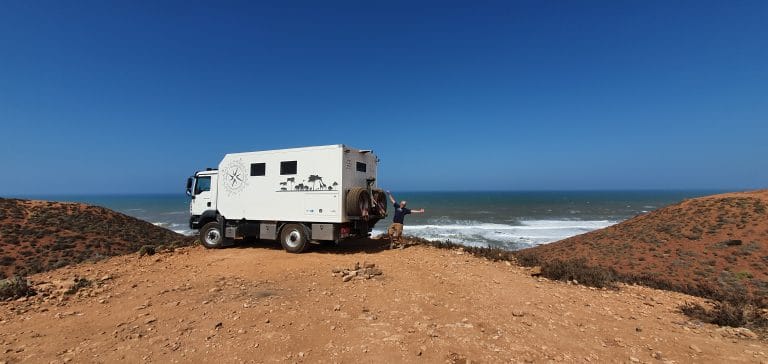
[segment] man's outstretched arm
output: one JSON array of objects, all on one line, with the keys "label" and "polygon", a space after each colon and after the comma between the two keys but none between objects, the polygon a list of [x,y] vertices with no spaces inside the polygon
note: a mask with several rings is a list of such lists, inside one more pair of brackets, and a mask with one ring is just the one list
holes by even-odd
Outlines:
[{"label": "man's outstretched arm", "polygon": [[393,196],[390,191],[386,191],[389,197],[390,201],[394,204],[396,203],[396,201],[394,197]]},{"label": "man's outstretched arm", "polygon": [[410,211],[413,213],[424,213],[425,211],[425,209],[421,208],[422,209],[414,210],[416,209]]}]

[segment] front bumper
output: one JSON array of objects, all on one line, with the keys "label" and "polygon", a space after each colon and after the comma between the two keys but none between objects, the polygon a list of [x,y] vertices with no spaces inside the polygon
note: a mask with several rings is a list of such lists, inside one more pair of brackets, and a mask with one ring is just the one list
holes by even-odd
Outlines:
[{"label": "front bumper", "polygon": [[200,228],[199,224],[201,216],[199,215],[193,215],[190,217],[189,224],[190,229],[192,229],[196,230]]}]

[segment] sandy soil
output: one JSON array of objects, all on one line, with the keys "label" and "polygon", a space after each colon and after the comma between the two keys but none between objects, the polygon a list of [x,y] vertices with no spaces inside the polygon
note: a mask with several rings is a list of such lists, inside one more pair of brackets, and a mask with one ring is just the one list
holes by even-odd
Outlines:
[{"label": "sandy soil", "polygon": [[[532,277],[529,270],[506,262],[492,262],[465,254],[460,250],[446,250],[414,245],[402,250],[385,250],[379,241],[371,240],[334,247],[322,247],[297,256],[263,244],[220,250],[193,247],[141,258],[136,255],[116,257],[100,262],[67,267],[31,276],[41,295],[0,304],[0,362],[194,362],[215,361],[223,363],[258,362],[452,362],[655,362],[768,363],[768,346],[747,330],[729,329],[693,322],[678,312],[680,303],[701,300],[681,294],[635,286],[623,286],[617,291],[595,289]],[[384,274],[368,279],[355,279],[345,282],[331,271],[335,268],[352,268],[356,262],[373,262]],[[93,284],[71,296],[62,293],[78,277],[88,278]]]}]

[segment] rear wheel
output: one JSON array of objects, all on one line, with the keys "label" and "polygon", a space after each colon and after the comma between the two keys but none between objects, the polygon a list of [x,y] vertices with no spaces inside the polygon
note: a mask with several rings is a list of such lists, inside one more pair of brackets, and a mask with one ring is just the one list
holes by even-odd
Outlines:
[{"label": "rear wheel", "polygon": [[203,246],[210,249],[213,248],[222,248],[223,237],[218,222],[210,222],[205,224],[201,230],[199,238]]},{"label": "rear wheel", "polygon": [[301,224],[288,224],[281,230],[280,240],[281,244],[286,251],[292,253],[301,253],[308,247],[308,238],[306,230]]}]

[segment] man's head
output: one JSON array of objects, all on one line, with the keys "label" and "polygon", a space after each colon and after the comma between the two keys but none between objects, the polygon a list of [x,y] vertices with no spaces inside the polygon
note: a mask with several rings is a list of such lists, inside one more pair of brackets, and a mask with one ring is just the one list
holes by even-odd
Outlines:
[{"label": "man's head", "polygon": [[400,206],[401,208],[405,208],[407,203],[408,202],[404,200],[400,202]]}]

